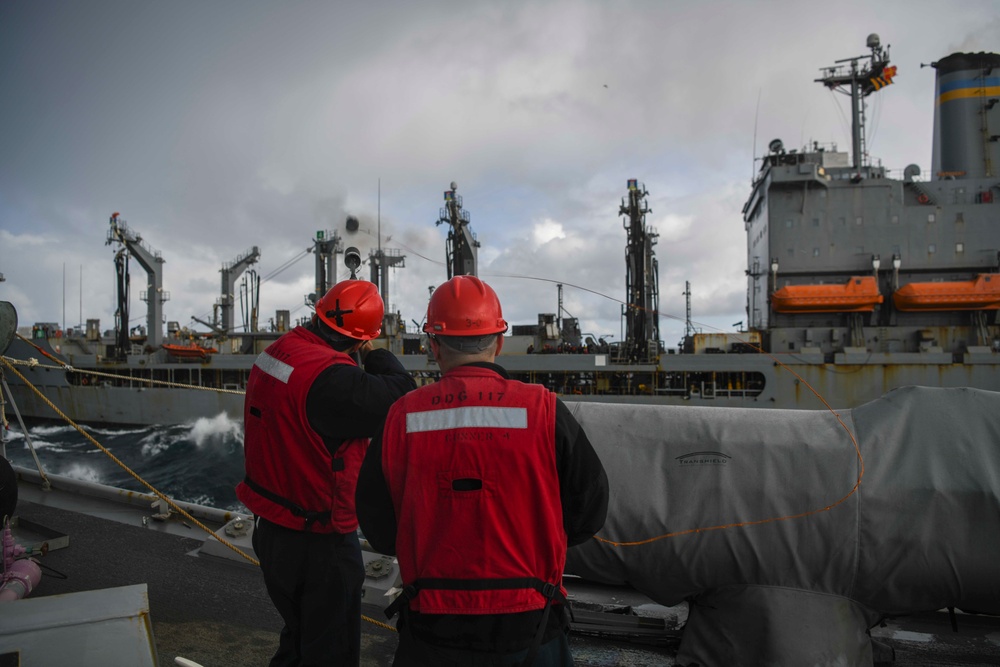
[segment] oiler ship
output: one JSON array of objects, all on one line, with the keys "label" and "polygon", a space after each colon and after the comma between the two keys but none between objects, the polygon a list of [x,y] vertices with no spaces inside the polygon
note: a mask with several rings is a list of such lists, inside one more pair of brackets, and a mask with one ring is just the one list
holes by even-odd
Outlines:
[{"label": "oiler ship", "polygon": [[[646,221],[648,190],[633,178],[619,210],[625,232],[626,292],[622,309],[624,340],[611,343],[582,334],[577,319],[563,316],[561,290],[558,313],[539,314],[537,323],[513,325],[500,360],[514,378],[544,384],[567,400],[791,409],[854,408],[901,386],[968,387],[1000,391],[1000,81],[1000,54],[954,53],[932,64],[936,71],[934,136],[930,175],[917,165],[907,165],[898,178],[869,157],[866,147],[865,99],[890,89],[897,70],[876,35],[870,35],[865,55],[843,59],[823,69],[817,82],[850,98],[852,125],[851,152],[816,143],[801,149],[787,149],[780,139],[771,140],[742,211],[746,235],[747,331],[703,334],[692,327],[689,287],[686,334],[676,349],[665,346],[660,336],[657,233]],[[115,246],[120,285],[127,283],[128,256],[138,259],[147,273],[147,325],[144,331],[127,332],[127,298],[120,288],[118,323],[108,337],[93,320],[82,331],[62,332],[53,324],[37,324],[31,334],[36,348],[16,340],[7,356],[42,362],[25,376],[74,419],[93,422],[174,423],[225,412],[235,419],[242,415],[242,390],[256,354],[291,325],[287,311],[277,312],[268,331],[260,331],[253,316],[245,332],[233,327],[235,280],[260,257],[256,246],[222,268],[222,292],[208,334],[193,338],[174,322],[162,333],[163,259],[116,215],[111,218],[107,241]],[[455,183],[450,184],[437,223],[447,227],[447,276],[477,273],[477,241]],[[438,376],[437,365],[426,354],[420,332],[407,331],[401,314],[389,312],[380,344],[392,350],[422,383]],[[323,231],[314,240],[316,291],[306,299],[312,301],[336,280],[339,258],[355,269],[362,263],[337,231]],[[368,258],[371,277],[390,304],[389,269],[404,267],[404,255],[380,245]],[[8,373],[11,391],[25,416],[52,417],[51,408]],[[357,232],[358,220],[347,218],[345,234]]]}]

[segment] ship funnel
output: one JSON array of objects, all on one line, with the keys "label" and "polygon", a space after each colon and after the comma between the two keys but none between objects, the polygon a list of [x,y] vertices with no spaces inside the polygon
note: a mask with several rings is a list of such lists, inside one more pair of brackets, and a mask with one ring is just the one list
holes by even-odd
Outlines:
[{"label": "ship funnel", "polygon": [[933,64],[936,69],[936,101],[932,169],[937,178],[975,178],[994,177],[1000,174],[1000,53],[954,53]]}]

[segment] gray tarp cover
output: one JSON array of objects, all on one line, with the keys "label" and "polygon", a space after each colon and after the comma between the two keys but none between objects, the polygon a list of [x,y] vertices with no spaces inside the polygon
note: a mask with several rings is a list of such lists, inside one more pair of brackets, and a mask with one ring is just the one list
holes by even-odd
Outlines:
[{"label": "gray tarp cover", "polygon": [[[690,601],[690,615],[678,657],[679,664],[722,665],[868,665],[873,661],[867,630],[882,615],[954,607],[976,611],[1000,613],[1000,393],[979,390],[907,387],[858,408],[836,412],[568,403],[601,457],[611,482],[610,512],[599,537],[618,542],[641,541],[668,533],[785,517],[831,508],[800,517],[668,537],[639,546],[614,546],[595,540],[569,550],[566,572],[609,583],[627,583],[665,606]],[[856,493],[851,493],[863,469],[864,473]]]}]

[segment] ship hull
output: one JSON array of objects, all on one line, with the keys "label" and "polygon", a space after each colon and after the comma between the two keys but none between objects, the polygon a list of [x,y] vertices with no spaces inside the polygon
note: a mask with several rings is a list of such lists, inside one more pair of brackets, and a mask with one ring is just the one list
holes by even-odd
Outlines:
[{"label": "ship hull", "polygon": [[[852,348],[829,356],[809,351],[784,354],[711,354],[661,355],[657,364],[611,364],[605,355],[502,355],[498,360],[514,378],[547,386],[567,401],[715,407],[722,408],[851,409],[903,386],[968,387],[1000,392],[1000,355],[985,348],[957,356],[941,352],[913,353],[879,353]],[[144,363],[98,364],[91,359],[71,359],[74,371],[59,370],[51,363],[34,367],[14,366],[45,399],[8,371],[5,375],[16,409],[25,419],[63,419],[45,400],[51,401],[72,421],[91,424],[170,425],[225,415],[232,420],[243,419],[243,388],[255,356],[230,354],[213,356],[206,363]],[[423,355],[402,355],[398,358],[420,383],[432,381],[440,371],[436,364]],[[195,378],[218,385],[214,389],[182,386],[150,386],[134,376],[147,367],[155,378]],[[42,356],[17,340],[8,352],[9,358],[24,359]],[[83,385],[81,379],[88,368],[101,373]]]},{"label": "ship hull", "polygon": [[[232,420],[242,420],[243,408],[242,378],[247,375],[255,357],[251,355],[214,355],[206,363],[168,362],[153,363],[152,358],[134,358],[118,363],[102,361],[94,355],[63,355],[44,339],[35,339],[31,345],[15,339],[5,354],[9,359],[22,361],[37,360],[37,365],[17,364],[3,373],[12,401],[7,410],[10,419],[19,414],[26,419],[63,420],[60,412],[72,421],[88,424],[163,425],[190,423],[202,418],[214,418],[223,413]],[[55,360],[69,365],[64,371]],[[60,348],[72,342],[62,338]],[[144,382],[150,379],[169,385]]]}]

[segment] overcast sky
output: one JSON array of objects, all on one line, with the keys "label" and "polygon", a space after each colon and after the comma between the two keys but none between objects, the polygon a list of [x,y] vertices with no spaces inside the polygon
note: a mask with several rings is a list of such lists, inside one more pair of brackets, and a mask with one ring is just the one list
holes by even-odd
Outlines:
[{"label": "overcast sky", "polygon": [[[620,340],[626,232],[617,211],[629,178],[637,178],[650,191],[648,224],[657,231],[662,339],[673,347],[684,332],[684,281],[691,282],[693,320],[705,331],[726,330],[745,319],[746,241],[741,212],[756,164],[773,137],[794,149],[814,140],[850,151],[848,102],[814,81],[834,60],[866,54],[866,37],[877,32],[899,69],[895,84],[869,98],[869,153],[898,174],[911,162],[930,170],[935,70],[924,65],[957,51],[1000,51],[1000,1],[795,2],[455,2],[47,1],[0,2],[0,273],[0,298],[16,305],[21,326],[44,320],[73,326],[94,316],[111,329],[115,305],[113,249],[105,244],[109,216],[116,211],[164,258],[165,319],[205,331],[191,316],[208,319],[221,290],[219,269],[255,245],[260,247],[261,322],[283,308],[305,317],[304,296],[313,290],[314,256],[305,253],[318,229],[336,229],[367,258],[381,221],[382,245],[405,255],[405,267],[391,274],[391,304],[411,327],[424,318],[429,286],[445,281],[445,226],[435,226],[444,190],[455,180],[480,243],[479,274],[498,290],[509,322],[531,325],[539,312],[557,312],[557,281],[564,284],[564,307],[588,333]],[[132,325],[145,323],[144,271],[132,260]],[[361,220],[362,231],[351,235],[342,227],[348,214]]]}]

